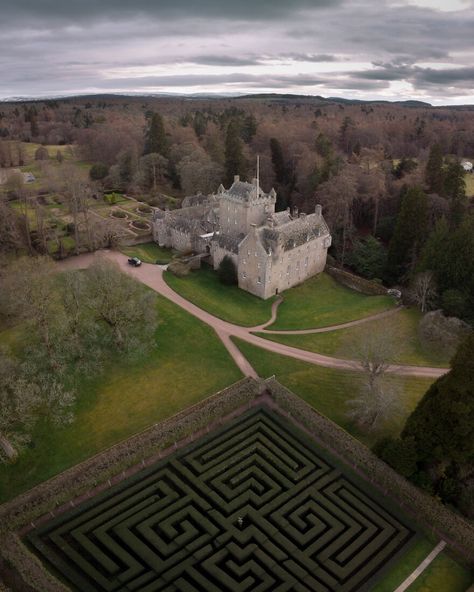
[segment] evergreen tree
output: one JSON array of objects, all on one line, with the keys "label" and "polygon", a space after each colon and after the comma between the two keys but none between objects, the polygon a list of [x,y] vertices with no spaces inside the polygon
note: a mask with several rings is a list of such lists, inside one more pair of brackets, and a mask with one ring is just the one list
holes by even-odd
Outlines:
[{"label": "evergreen tree", "polygon": [[427,186],[429,192],[441,194],[443,190],[444,175],[443,170],[443,153],[439,144],[436,144],[431,147],[428,160],[425,171],[425,179]]},{"label": "evergreen tree", "polygon": [[387,272],[390,279],[399,280],[408,273],[413,271],[425,239],[428,221],[427,199],[425,193],[418,187],[414,187],[405,191],[402,199],[400,211],[398,215],[394,233],[389,245],[387,265]]},{"label": "evergreen tree", "polygon": [[357,241],[351,254],[350,259],[350,264],[358,274],[369,279],[381,278],[386,265],[387,258],[385,249],[381,243],[372,235]]},{"label": "evergreen tree", "polygon": [[146,134],[144,154],[157,153],[165,157],[168,157],[169,146],[168,140],[166,136],[163,120],[160,114],[154,112],[151,117],[148,129]]},{"label": "evergreen tree", "polygon": [[233,260],[230,256],[226,255],[222,260],[219,266],[217,271],[220,282],[225,285],[235,285],[238,283],[238,279],[237,270]]},{"label": "evergreen tree", "polygon": [[402,439],[412,438],[416,444],[418,461],[440,461],[461,464],[474,462],[474,331],[472,331],[459,347],[451,363],[451,369],[448,374],[441,377],[430,387],[409,418],[402,433]]},{"label": "evergreen tree", "polygon": [[246,170],[246,165],[242,150],[242,143],[239,136],[239,127],[236,120],[231,120],[227,128],[225,143],[225,185],[231,185],[236,174],[245,176]]},{"label": "evergreen tree", "polygon": [[249,114],[244,120],[241,127],[241,137],[245,143],[250,143],[257,131],[257,122],[255,118],[252,114]]},{"label": "evergreen tree", "polygon": [[275,177],[276,182],[280,185],[286,185],[288,182],[288,174],[281,146],[279,142],[276,138],[271,138],[270,141],[271,158],[274,171]]},{"label": "evergreen tree", "polygon": [[444,182],[444,196],[448,198],[450,203],[450,223],[452,228],[456,228],[461,224],[466,208],[466,186],[464,178],[464,171],[461,165],[457,162],[453,162],[448,165],[445,175]]}]

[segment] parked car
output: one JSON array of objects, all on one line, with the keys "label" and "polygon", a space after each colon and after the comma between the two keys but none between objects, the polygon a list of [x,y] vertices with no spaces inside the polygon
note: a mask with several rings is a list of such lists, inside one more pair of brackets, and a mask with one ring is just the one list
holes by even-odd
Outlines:
[{"label": "parked car", "polygon": [[140,266],[142,264],[141,260],[137,257],[133,257],[128,259],[128,263],[133,266],[136,267]]}]

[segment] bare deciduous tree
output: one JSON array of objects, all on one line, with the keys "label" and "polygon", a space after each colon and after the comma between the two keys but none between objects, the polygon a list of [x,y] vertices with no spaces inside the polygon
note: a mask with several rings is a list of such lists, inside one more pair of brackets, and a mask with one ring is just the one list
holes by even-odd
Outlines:
[{"label": "bare deciduous tree", "polygon": [[156,326],[156,309],[154,295],[120,270],[119,266],[104,259],[99,259],[86,271],[87,285],[87,296],[86,303],[98,321],[103,323],[109,330],[111,335],[111,342],[119,349],[123,351],[136,352],[150,347]]},{"label": "bare deciduous tree", "polygon": [[368,381],[364,384],[357,396],[349,400],[347,404],[348,409],[347,415],[358,423],[360,427],[372,430],[376,430],[401,409],[400,394],[400,390],[388,381],[378,378],[372,382]]},{"label": "bare deciduous tree", "polygon": [[435,280],[431,271],[424,271],[416,275],[412,283],[409,293],[410,296],[413,300],[420,308],[423,313],[430,309],[437,295]]}]

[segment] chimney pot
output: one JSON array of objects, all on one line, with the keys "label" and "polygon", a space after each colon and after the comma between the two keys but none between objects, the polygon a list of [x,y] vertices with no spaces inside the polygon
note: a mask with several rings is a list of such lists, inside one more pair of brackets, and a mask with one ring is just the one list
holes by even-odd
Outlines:
[{"label": "chimney pot", "polygon": [[322,206],[319,204],[317,204],[315,208],[315,214],[319,217],[323,216],[322,215]]},{"label": "chimney pot", "polygon": [[240,177],[239,175],[235,175],[234,178],[234,182],[238,182],[240,181]]}]

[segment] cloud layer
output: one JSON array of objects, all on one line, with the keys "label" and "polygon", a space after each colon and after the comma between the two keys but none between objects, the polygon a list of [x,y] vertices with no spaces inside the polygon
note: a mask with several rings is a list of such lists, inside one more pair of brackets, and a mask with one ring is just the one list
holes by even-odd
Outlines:
[{"label": "cloud layer", "polygon": [[0,99],[12,96],[39,96],[102,92],[187,92],[235,93],[275,91],[392,100],[413,98],[438,103],[474,103],[474,78],[472,32],[474,28],[474,8],[472,0],[330,0],[243,0],[237,3],[226,0],[135,0],[89,0],[62,2],[55,0],[20,0],[3,5],[0,26]]}]

